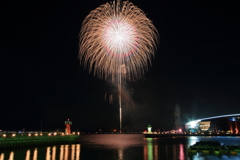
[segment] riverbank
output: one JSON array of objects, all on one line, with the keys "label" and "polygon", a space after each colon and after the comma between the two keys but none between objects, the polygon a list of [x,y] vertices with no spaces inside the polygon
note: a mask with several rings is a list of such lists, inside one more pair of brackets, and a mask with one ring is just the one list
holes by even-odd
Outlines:
[{"label": "riverbank", "polygon": [[157,132],[153,132],[147,133],[149,132],[145,132],[142,134],[146,137],[144,138],[150,138],[165,137],[178,137],[193,136],[227,136],[240,137],[240,134],[233,134],[217,133],[185,133],[187,132],[179,133],[171,133]]},{"label": "riverbank", "polygon": [[0,139],[0,150],[3,149],[12,149],[19,148],[34,147],[50,145],[63,144],[71,144],[76,143],[79,136],[78,134],[71,134],[71,135],[60,133],[54,132],[56,133],[27,133],[17,134],[13,133],[1,134]]}]

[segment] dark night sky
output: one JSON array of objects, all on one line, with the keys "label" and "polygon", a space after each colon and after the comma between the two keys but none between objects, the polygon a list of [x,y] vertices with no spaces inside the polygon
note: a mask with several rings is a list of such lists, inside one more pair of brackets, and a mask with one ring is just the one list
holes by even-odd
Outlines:
[{"label": "dark night sky", "polygon": [[[73,129],[82,131],[89,130],[110,130],[119,128],[119,116],[117,100],[112,105],[105,101],[104,95],[113,90],[110,84],[93,76],[80,65],[78,57],[78,36],[83,20],[91,10],[109,1],[97,0],[76,0],[72,1],[50,0],[28,2],[22,1],[0,1],[0,8],[1,15],[0,46],[2,64],[1,83],[1,90],[0,129],[7,130],[40,130],[41,119],[43,123],[43,130],[63,129],[65,120],[69,118],[73,121]],[[181,109],[181,117],[183,122],[192,119],[235,113],[239,113],[240,100],[239,43],[240,32],[239,11],[239,1],[212,1],[204,0],[188,1],[132,0],[132,2],[144,11],[158,29],[160,36],[160,46],[153,61],[151,66],[142,79],[127,84],[128,91],[132,90],[131,97],[136,105],[123,108],[123,126],[125,130],[142,131],[146,129],[147,124],[151,124],[154,128],[167,129],[172,129],[174,125],[174,107],[178,103]]]}]

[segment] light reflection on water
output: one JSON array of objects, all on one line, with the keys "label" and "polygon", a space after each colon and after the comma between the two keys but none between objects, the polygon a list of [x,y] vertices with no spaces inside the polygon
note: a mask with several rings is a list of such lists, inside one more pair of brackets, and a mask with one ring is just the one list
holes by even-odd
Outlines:
[{"label": "light reflection on water", "polygon": [[179,153],[179,160],[184,160],[185,158],[184,149],[184,145],[182,144],[180,144],[179,147],[180,148]]},{"label": "light reflection on water", "polygon": [[0,158],[0,160],[4,160],[4,153],[1,153]]},{"label": "light reflection on water", "polygon": [[123,160],[123,149],[118,149],[118,158],[119,160]]},{"label": "light reflection on water", "polygon": [[[0,160],[41,160],[80,160],[80,144],[75,144],[71,145],[66,145],[43,147],[41,148],[41,151],[38,151],[38,148],[22,150],[18,150],[12,151],[9,153],[9,151],[5,151],[5,153],[1,153],[0,151]],[[21,153],[24,153],[25,151],[25,156]],[[46,155],[41,157],[40,156],[40,155]],[[45,148],[47,150],[42,150]],[[8,152],[9,154],[9,155],[7,154]],[[39,154],[39,158],[38,156]]]},{"label": "light reflection on water", "polygon": [[117,135],[83,135],[79,142],[81,144],[61,145],[51,146],[26,149],[21,149],[10,151],[0,151],[0,160],[94,160],[152,160],[219,160],[240,160],[240,156],[214,155],[206,155],[202,154],[188,155],[187,148],[192,145],[201,140],[209,141],[210,140],[217,141],[230,145],[228,144],[240,145],[240,142],[237,137],[197,137],[197,136],[177,138],[176,137],[168,138],[144,138],[143,135],[129,135],[119,134]]},{"label": "light reflection on water", "polygon": [[56,154],[56,146],[53,147],[53,152],[52,159],[55,160]]},{"label": "light reflection on water", "polygon": [[14,152],[11,152],[9,158],[9,160],[13,160],[14,158]]},{"label": "light reflection on water", "polygon": [[158,160],[158,145],[155,143],[154,142],[155,139],[153,138],[145,138],[144,141],[145,142],[144,145],[144,160]]},{"label": "light reflection on water", "polygon": [[33,160],[37,160],[37,154],[38,152],[37,148],[35,148],[33,154]]},{"label": "light reflection on water", "polygon": [[47,147],[46,156],[46,160],[50,160],[50,147]]},{"label": "light reflection on water", "polygon": [[27,150],[26,155],[26,156],[25,160],[30,160],[30,150]]},{"label": "light reflection on water", "polygon": [[69,148],[68,150],[69,146],[70,145],[65,145],[65,153],[64,160],[67,160],[68,156],[68,152]]}]

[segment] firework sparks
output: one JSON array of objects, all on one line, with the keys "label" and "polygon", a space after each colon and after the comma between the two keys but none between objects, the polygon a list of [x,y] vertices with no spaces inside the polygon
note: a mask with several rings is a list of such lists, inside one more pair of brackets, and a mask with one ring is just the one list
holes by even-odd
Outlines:
[{"label": "firework sparks", "polygon": [[[91,12],[84,20],[82,26],[80,33],[79,56],[81,62],[90,72],[93,71],[94,75],[112,82],[113,83],[117,83],[118,87],[119,110],[120,116],[120,134],[122,127],[122,113],[121,102],[124,94],[124,90],[122,90],[122,84],[126,78],[133,79],[141,77],[147,69],[149,64],[151,64],[151,60],[157,47],[158,39],[158,34],[157,30],[152,23],[146,16],[143,11],[128,1],[117,0],[100,6]],[[109,97],[112,103],[113,98]]]},{"label": "firework sparks", "polygon": [[147,70],[149,64],[150,64],[157,46],[158,34],[156,29],[150,20],[146,16],[143,11],[128,1],[120,2],[122,1],[113,1],[113,2],[102,5],[90,12],[83,22],[82,28],[80,34],[80,48],[79,57],[82,63],[90,72],[93,71],[94,75],[107,80],[118,82],[118,76],[122,71],[120,66],[124,65],[126,76],[130,79],[138,78],[143,75],[145,70]]}]

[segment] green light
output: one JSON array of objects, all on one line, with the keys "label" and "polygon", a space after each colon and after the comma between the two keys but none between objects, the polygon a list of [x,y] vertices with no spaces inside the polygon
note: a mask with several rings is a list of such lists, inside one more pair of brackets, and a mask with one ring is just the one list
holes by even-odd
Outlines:
[{"label": "green light", "polygon": [[148,160],[153,160],[153,139],[151,138],[147,138],[147,142],[148,154]]}]

